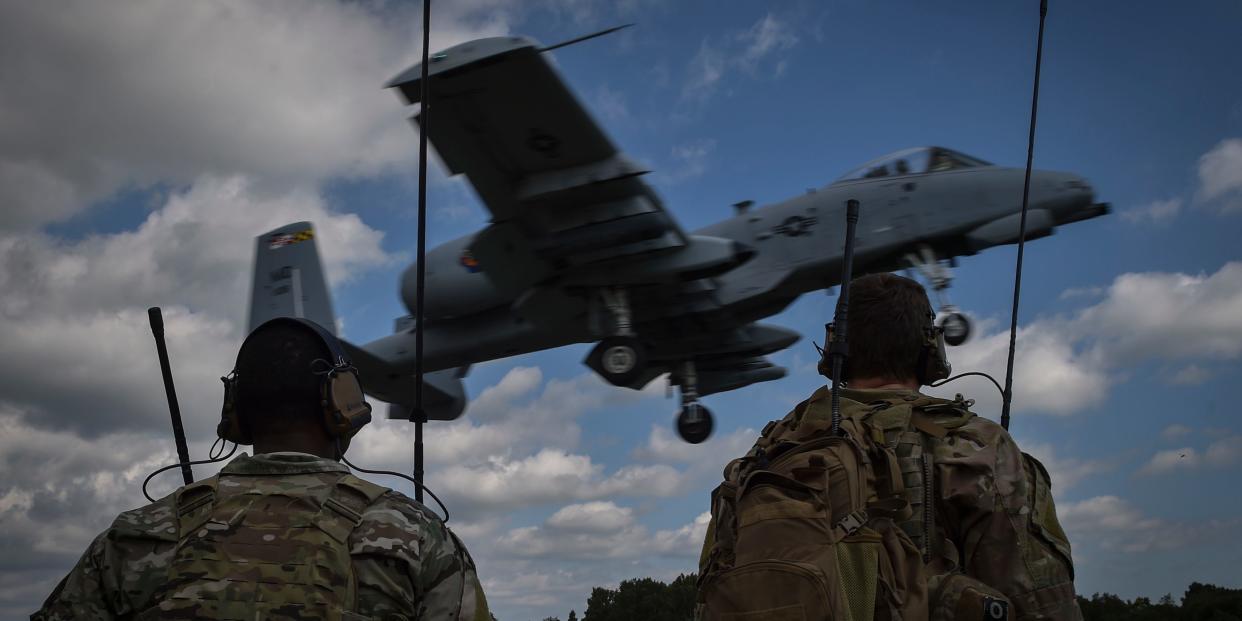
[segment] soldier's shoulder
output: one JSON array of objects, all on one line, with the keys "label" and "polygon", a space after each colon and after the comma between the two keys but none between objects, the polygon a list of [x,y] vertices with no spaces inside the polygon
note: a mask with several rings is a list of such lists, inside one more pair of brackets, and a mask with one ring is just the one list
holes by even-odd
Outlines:
[{"label": "soldier's shoulder", "polygon": [[357,546],[386,542],[418,542],[422,547],[447,544],[450,538],[442,519],[423,504],[397,491],[388,490],[367,507],[354,534]]},{"label": "soldier's shoulder", "polygon": [[155,539],[167,541],[177,541],[176,493],[164,497],[150,504],[120,513],[105,533],[106,537],[113,540],[130,539]]}]

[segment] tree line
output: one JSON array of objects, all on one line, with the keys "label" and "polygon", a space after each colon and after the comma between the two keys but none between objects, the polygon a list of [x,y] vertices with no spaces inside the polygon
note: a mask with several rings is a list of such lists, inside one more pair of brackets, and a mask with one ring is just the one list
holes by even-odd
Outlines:
[{"label": "tree line", "polygon": [[[1097,593],[1088,598],[1080,595],[1078,599],[1085,621],[1242,621],[1242,589],[1233,589],[1195,582],[1190,585],[1178,602],[1169,593],[1155,601],[1142,596],[1129,601],[1108,593]],[[668,584],[651,578],[623,580],[616,589],[597,587],[592,590],[581,620],[575,611],[570,611],[565,621],[632,621],[638,619],[649,621],[692,621],[695,598],[696,574],[682,574]],[[547,617],[542,621],[561,621],[561,617]]]}]

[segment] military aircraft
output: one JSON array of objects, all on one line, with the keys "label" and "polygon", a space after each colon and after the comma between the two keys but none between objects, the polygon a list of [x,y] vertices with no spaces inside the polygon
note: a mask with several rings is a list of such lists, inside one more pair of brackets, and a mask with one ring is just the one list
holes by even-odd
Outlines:
[{"label": "military aircraft", "polygon": [[[596,343],[584,363],[613,385],[638,389],[665,373],[682,395],[677,427],[683,440],[698,443],[711,434],[712,418],[698,397],[784,377],[787,371],[764,358],[797,342],[798,332],[758,322],[783,310],[800,295],[840,284],[845,200],[862,202],[854,265],[859,273],[915,268],[923,272],[941,300],[947,342],[958,345],[966,338],[970,324],[945,301],[952,258],[1017,241],[1024,170],[1002,167],[941,147],[911,148],[874,160],[821,188],[761,208],[739,201],[732,217],[697,231],[683,231],[642,176],[648,171],[623,155],[564,84],[536,41],[518,36],[469,41],[431,56],[429,71],[431,111],[428,135],[451,174],[465,174],[492,217],[482,231],[444,243],[425,254],[424,411],[431,420],[455,419],[466,406],[461,380],[470,364],[577,343]],[[259,236],[250,325],[280,314],[302,315],[330,327],[335,325],[309,223],[296,223]],[[414,402],[415,324],[410,316],[398,320],[395,333],[363,345],[348,345],[368,394],[393,404],[389,416],[407,419]],[[1055,227],[1109,213],[1083,178],[1071,173],[1034,171],[1026,238],[1049,236]],[[419,103],[421,67],[416,65],[390,82],[409,104]],[[408,310],[416,308],[416,264],[401,276],[400,295]]]}]

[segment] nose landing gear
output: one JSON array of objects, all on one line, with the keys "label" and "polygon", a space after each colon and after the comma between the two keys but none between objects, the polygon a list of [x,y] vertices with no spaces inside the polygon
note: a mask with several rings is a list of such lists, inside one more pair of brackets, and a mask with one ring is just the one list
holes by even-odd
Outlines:
[{"label": "nose landing gear", "polygon": [[939,326],[943,329],[945,343],[951,346],[958,346],[965,342],[970,336],[972,327],[968,318],[954,307],[950,305],[942,306],[942,310],[948,312],[939,322]]},{"label": "nose landing gear", "polygon": [[676,420],[676,428],[679,435],[684,441],[693,444],[699,444],[705,441],[711,434],[714,428],[713,414],[704,406],[698,402],[697,383],[697,376],[693,360],[682,363],[681,373],[673,381],[679,385],[680,389],[682,405]]},{"label": "nose landing gear", "polygon": [[947,292],[951,284],[953,276],[949,262],[938,259],[930,246],[922,245],[917,254],[911,253],[905,255],[906,261],[928,281],[935,296],[942,315],[937,324],[944,330],[944,342],[952,347],[965,343],[973,331],[970,319],[954,305],[949,302]]}]

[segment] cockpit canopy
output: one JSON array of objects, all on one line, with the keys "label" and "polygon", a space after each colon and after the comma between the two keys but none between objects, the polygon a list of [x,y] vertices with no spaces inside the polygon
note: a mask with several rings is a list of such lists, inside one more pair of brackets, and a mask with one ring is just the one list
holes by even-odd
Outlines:
[{"label": "cockpit canopy", "polygon": [[969,168],[992,166],[991,163],[945,148],[932,146],[905,149],[874,160],[849,172],[838,179],[833,183],[864,179],[932,173]]}]

